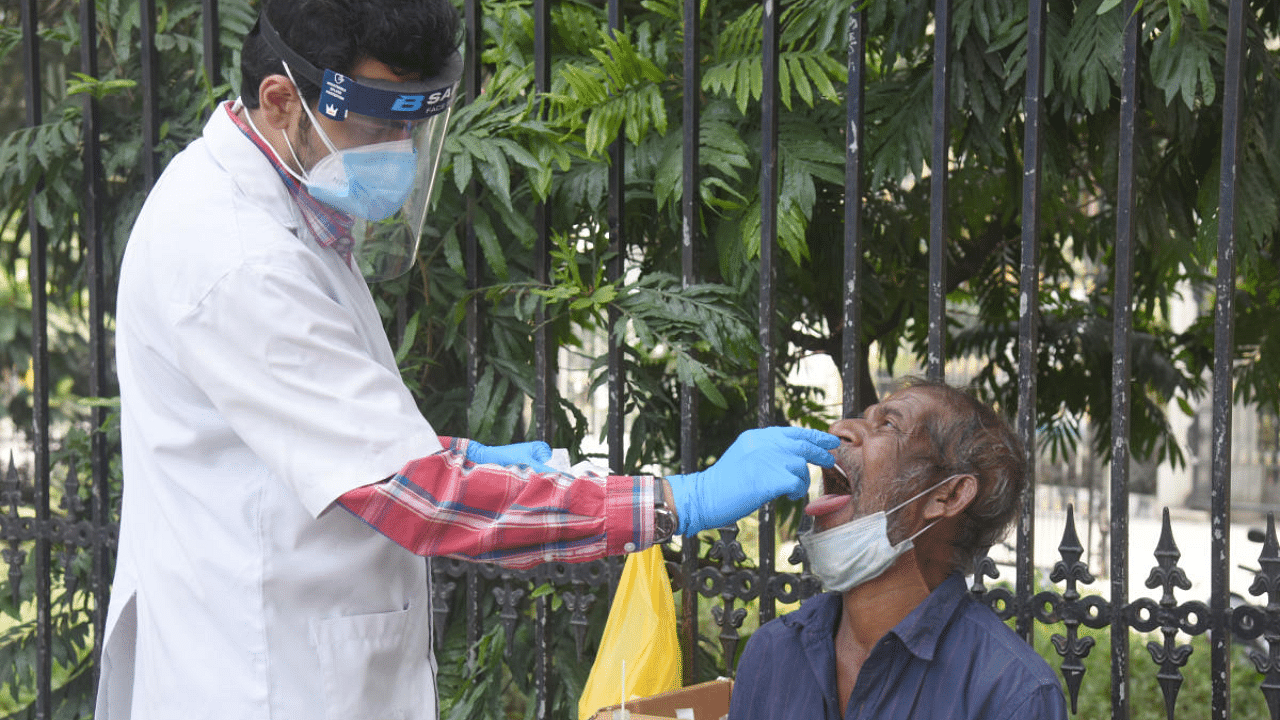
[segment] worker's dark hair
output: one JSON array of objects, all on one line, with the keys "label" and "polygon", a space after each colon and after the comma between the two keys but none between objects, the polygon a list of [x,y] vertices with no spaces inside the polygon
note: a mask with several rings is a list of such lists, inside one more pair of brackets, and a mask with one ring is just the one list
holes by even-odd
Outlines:
[{"label": "worker's dark hair", "polygon": [[[263,11],[287,46],[321,70],[329,69],[346,74],[361,60],[371,58],[387,65],[399,74],[424,79],[436,76],[459,46],[461,29],[458,13],[449,0],[264,0]],[[280,57],[261,36],[260,23],[256,23],[244,39],[241,56],[241,97],[248,108],[258,107],[258,88],[266,76],[284,73]],[[294,70],[293,75],[304,98],[313,104],[319,99],[320,88]]]},{"label": "worker's dark hair", "polygon": [[899,494],[905,499],[951,476],[969,474],[977,478],[978,488],[974,501],[961,514],[958,532],[952,543],[954,550],[953,567],[961,571],[970,571],[975,557],[1003,538],[1019,516],[1022,492],[1025,484],[1027,459],[1024,444],[1005,419],[989,406],[963,390],[944,383],[910,377],[904,384],[906,388],[928,389],[939,394],[948,412],[929,414],[922,429],[928,440],[927,455],[910,459]]}]

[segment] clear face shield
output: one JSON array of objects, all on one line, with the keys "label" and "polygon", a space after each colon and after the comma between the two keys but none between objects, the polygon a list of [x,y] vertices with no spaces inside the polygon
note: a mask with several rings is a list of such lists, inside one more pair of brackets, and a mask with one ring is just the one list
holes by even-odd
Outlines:
[{"label": "clear face shield", "polygon": [[[415,261],[443,145],[451,104],[462,69],[461,56],[455,52],[437,76],[413,83],[349,77],[326,68],[323,72],[286,46],[263,12],[259,21],[263,38],[283,58],[285,71],[293,79],[297,74],[320,86],[322,92],[315,112],[303,103],[318,134],[330,152],[299,178],[312,196],[349,218],[354,259],[368,283],[387,280],[405,273]],[[328,133],[315,116],[319,115],[330,121]]]}]

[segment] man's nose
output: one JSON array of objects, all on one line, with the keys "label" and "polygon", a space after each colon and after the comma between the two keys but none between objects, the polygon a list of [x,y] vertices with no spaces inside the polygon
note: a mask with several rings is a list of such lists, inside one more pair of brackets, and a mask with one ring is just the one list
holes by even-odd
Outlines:
[{"label": "man's nose", "polygon": [[862,435],[865,430],[866,421],[861,418],[846,418],[837,421],[830,426],[828,432],[840,438],[842,442],[848,442],[859,445],[861,445]]}]

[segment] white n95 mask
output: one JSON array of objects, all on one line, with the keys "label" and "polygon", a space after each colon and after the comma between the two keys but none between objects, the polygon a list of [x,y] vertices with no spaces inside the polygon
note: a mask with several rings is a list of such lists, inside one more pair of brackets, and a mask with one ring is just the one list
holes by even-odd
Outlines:
[{"label": "white n95 mask", "polygon": [[811,564],[811,572],[820,579],[827,590],[842,592],[858,586],[880,575],[892,565],[898,557],[913,547],[913,540],[935,524],[930,523],[896,546],[890,542],[887,530],[887,516],[940,486],[952,478],[948,477],[887,511],[880,511],[854,519],[831,529],[819,532],[806,531],[800,532],[799,539]]}]

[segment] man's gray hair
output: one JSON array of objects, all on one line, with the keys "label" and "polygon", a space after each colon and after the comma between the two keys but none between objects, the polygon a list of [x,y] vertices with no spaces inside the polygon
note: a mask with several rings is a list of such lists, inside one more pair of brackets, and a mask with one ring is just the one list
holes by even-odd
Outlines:
[{"label": "man's gray hair", "polygon": [[988,551],[991,546],[1003,539],[1019,515],[1022,493],[1026,480],[1027,457],[1024,444],[1005,419],[989,406],[963,390],[944,383],[909,377],[903,387],[930,389],[939,393],[948,412],[932,413],[926,419],[923,430],[929,442],[929,454],[911,461],[902,493],[909,496],[954,475],[970,474],[977,479],[978,487],[974,501],[961,513],[959,529],[953,543],[954,552],[953,566],[961,572],[971,572],[975,557]]}]

